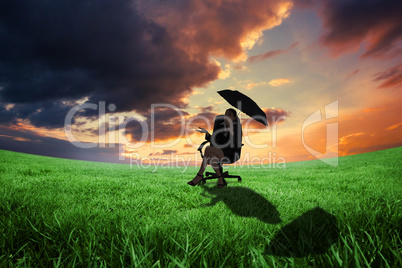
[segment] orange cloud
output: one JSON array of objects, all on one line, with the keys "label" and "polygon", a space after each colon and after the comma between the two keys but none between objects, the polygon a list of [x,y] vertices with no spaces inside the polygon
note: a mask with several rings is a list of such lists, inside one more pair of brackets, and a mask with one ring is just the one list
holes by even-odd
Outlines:
[{"label": "orange cloud", "polygon": [[204,55],[222,56],[234,60],[244,60],[246,57],[244,50],[251,49],[260,38],[263,31],[274,27],[281,24],[283,19],[287,18],[293,5],[292,1],[286,0],[257,0],[255,1],[188,1],[181,3],[170,1],[161,2],[156,6],[149,1],[138,3],[138,7],[146,16],[160,25],[164,25],[169,33],[175,33],[176,45],[193,58],[204,58]]},{"label": "orange cloud", "polygon": [[275,79],[271,80],[268,84],[272,86],[276,87],[286,84],[291,83],[292,81],[288,79],[282,78],[278,78],[280,79]]},{"label": "orange cloud", "polygon": [[340,138],[339,139],[339,144],[342,145],[350,143],[350,138],[357,137],[365,134],[363,133],[359,132],[361,133],[355,133],[344,136]]},{"label": "orange cloud", "polygon": [[402,122],[398,123],[386,128],[386,130],[392,130],[397,128],[402,125]]},{"label": "orange cloud", "polygon": [[402,145],[402,128],[399,128],[400,122],[400,114],[402,113],[402,109],[397,101],[393,103],[388,103],[385,109],[382,108],[374,109],[366,115],[364,117],[360,112],[353,115],[348,119],[343,121],[341,117],[340,118],[339,128],[340,136],[346,138],[345,143],[339,145],[340,155],[344,155],[360,153],[390,148]]},{"label": "orange cloud", "polygon": [[249,80],[241,81],[239,82],[240,86],[245,88],[248,90],[258,86],[262,86],[269,85],[274,87],[278,87],[282,85],[287,84],[293,82],[289,79],[283,78],[277,78],[279,79],[275,79],[268,81],[270,82],[254,82]]},{"label": "orange cloud", "polygon": [[[383,107],[376,107],[363,110],[346,116],[341,111],[339,117],[330,120],[317,123],[306,128],[304,133],[305,143],[311,148],[324,154],[326,151],[326,138],[327,132],[326,128],[328,123],[338,123],[338,135],[339,139],[338,146],[339,156],[369,152],[402,146],[402,122],[400,122],[400,114],[402,114],[402,109],[398,100]],[[301,129],[295,132],[291,135],[282,135],[278,132],[278,138],[276,152],[286,158],[287,161],[298,161],[314,159],[304,147],[301,138]]]},{"label": "orange cloud", "polygon": [[364,112],[370,112],[383,110],[387,107],[377,107],[375,108],[367,108],[362,111]]},{"label": "orange cloud", "polygon": [[263,86],[269,84],[266,82],[254,82],[250,80],[247,80],[243,81],[239,81],[239,85],[242,87],[247,88],[245,89],[249,90],[255,87],[259,86]]}]

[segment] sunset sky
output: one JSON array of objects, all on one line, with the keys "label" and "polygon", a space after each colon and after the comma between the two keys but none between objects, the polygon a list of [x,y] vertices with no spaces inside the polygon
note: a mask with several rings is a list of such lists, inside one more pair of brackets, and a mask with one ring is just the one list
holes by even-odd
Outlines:
[{"label": "sunset sky", "polygon": [[[210,128],[204,118],[212,125],[214,117],[230,107],[216,92],[223,89],[237,90],[251,97],[266,112],[270,125],[267,129],[242,113],[243,135],[242,164],[249,164],[252,158],[288,162],[315,159],[302,143],[303,124],[316,110],[320,110],[323,120],[304,128],[304,142],[308,147],[329,157],[361,153],[402,146],[402,136],[402,0],[365,0],[289,1],[285,0],[223,1],[214,0],[136,1],[77,0],[45,1],[15,0],[0,2],[0,149],[52,156],[98,161],[121,162],[119,156],[132,154],[141,159],[167,159],[173,162],[182,160],[193,164],[200,160],[196,150],[205,137],[193,130],[199,127]],[[70,127],[77,141],[92,145],[92,148],[79,148],[69,141],[65,133],[66,114],[78,104],[94,104],[105,107],[106,115],[99,117],[99,109],[83,109],[75,113]],[[327,145],[326,125],[336,123],[338,128],[336,141]],[[142,143],[138,142],[143,134],[139,121],[149,126],[148,138]],[[338,115],[327,120],[323,109],[333,103],[327,114]],[[162,104],[151,114],[151,104]],[[182,129],[185,135],[180,138]]]}]

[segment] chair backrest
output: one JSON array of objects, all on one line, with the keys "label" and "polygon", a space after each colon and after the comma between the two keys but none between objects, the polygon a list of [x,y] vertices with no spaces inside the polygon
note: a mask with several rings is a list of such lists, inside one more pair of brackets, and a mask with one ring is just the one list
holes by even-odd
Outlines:
[{"label": "chair backrest", "polygon": [[240,157],[241,153],[241,149],[243,145],[242,142],[242,128],[239,117],[238,119],[237,117],[237,121],[234,125],[235,129],[234,131],[235,131],[234,139],[235,138],[234,145],[236,157],[234,158],[234,162],[236,162]]},{"label": "chair backrest", "polygon": [[[216,147],[220,147],[221,144],[226,144],[228,141],[227,137],[224,134],[222,130],[224,126],[224,115],[219,115],[215,118],[214,123],[214,127],[211,139],[211,144],[215,146]],[[234,133],[233,138],[235,138],[231,141],[229,141],[229,146],[234,149],[234,153],[235,155],[232,163],[237,161],[240,157],[242,144],[242,129],[241,124],[239,119],[237,119],[237,120],[234,124]]]}]

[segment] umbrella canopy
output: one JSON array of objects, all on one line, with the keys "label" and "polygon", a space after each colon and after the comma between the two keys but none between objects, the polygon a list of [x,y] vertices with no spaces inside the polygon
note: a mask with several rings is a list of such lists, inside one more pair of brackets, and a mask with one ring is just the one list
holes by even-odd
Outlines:
[{"label": "umbrella canopy", "polygon": [[228,103],[240,110],[257,121],[265,125],[266,126],[268,126],[266,115],[262,110],[252,99],[240,92],[236,90],[231,90],[227,89],[225,90],[218,91],[218,92]]}]

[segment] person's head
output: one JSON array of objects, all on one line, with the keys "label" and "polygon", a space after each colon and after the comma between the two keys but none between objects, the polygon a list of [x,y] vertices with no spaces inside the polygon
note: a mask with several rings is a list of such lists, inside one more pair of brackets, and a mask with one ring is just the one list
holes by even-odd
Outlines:
[{"label": "person's head", "polygon": [[233,122],[235,121],[237,117],[237,113],[236,112],[233,108],[230,108],[226,110],[225,115],[225,116],[229,117],[232,121]]}]

